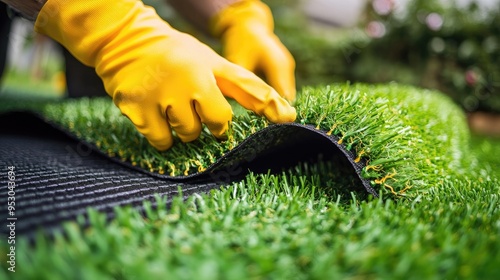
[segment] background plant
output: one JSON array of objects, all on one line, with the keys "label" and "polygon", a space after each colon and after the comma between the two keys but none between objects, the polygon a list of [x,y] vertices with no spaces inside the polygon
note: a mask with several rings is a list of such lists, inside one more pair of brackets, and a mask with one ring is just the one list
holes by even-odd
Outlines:
[{"label": "background plant", "polygon": [[[453,2],[416,0],[410,1],[404,13],[378,13],[372,4],[378,1],[368,1],[366,12],[357,27],[347,29],[337,28],[318,28],[308,20],[301,11],[298,1],[288,0],[266,0],[273,9],[276,21],[276,32],[297,60],[297,78],[299,86],[345,81],[376,83],[394,81],[442,91],[451,97],[467,111],[489,111],[500,112],[500,26],[500,12],[498,7],[487,10],[482,9],[474,2],[463,8]],[[382,30],[374,31],[373,26]]]}]

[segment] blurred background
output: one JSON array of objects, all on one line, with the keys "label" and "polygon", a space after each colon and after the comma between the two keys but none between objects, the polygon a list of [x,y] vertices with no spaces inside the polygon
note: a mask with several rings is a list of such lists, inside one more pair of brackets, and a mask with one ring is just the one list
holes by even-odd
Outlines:
[{"label": "blurred background", "polygon": [[[441,91],[449,96],[465,110],[472,126],[487,133],[500,136],[500,0],[447,0],[435,1],[413,0],[264,0],[271,8],[275,17],[277,34],[295,57],[297,64],[297,87],[347,81],[373,83],[398,82]],[[17,93],[64,97],[76,97],[84,95],[104,95],[102,84],[95,76],[92,69],[83,67],[58,45],[48,38],[34,33],[32,24],[1,7],[1,49],[6,55],[2,61],[5,65],[1,81],[0,94]],[[159,1],[143,1],[155,7],[160,15],[178,29],[195,35],[218,51],[220,47],[217,41],[195,29],[172,11],[169,6]]]}]

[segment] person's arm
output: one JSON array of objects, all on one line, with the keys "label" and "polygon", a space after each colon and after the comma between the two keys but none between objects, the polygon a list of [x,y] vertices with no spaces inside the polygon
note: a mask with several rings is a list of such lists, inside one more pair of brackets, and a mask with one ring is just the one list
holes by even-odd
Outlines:
[{"label": "person's arm", "polygon": [[30,20],[35,21],[41,9],[46,2],[48,0],[0,0],[1,1],[5,3],[19,12],[26,18]]},{"label": "person's arm", "polygon": [[209,32],[209,23],[212,18],[218,14],[225,8],[237,2],[239,2],[242,0],[167,0],[168,3],[180,14],[186,19],[195,25],[199,28],[204,31]]}]

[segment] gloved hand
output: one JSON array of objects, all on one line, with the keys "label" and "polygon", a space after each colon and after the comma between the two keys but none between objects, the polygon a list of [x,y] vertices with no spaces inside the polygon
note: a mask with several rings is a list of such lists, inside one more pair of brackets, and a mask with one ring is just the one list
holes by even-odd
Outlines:
[{"label": "gloved hand", "polygon": [[152,8],[144,6],[140,0],[48,0],[35,21],[35,30],[49,36],[58,41],[83,63],[96,68],[96,72],[103,80],[106,90],[112,97],[114,102],[153,146],[160,150],[167,150],[173,143],[172,128],[183,142],[195,140],[201,132],[203,122],[216,137],[224,138],[232,117],[231,108],[223,95],[233,98],[246,108],[266,117],[272,122],[292,122],[296,116],[295,109],[274,90],[251,72],[224,59],[208,47],[189,35],[176,31],[159,17]]},{"label": "gloved hand", "polygon": [[223,44],[223,54],[228,60],[244,67],[252,72],[261,71],[265,74],[267,81],[283,96],[290,101],[294,101],[296,94],[294,70],[295,70],[295,61],[290,53],[274,33],[274,22],[272,14],[268,6],[258,0],[243,0],[227,6],[218,14],[212,18],[210,26],[211,32],[216,36],[221,37]]}]

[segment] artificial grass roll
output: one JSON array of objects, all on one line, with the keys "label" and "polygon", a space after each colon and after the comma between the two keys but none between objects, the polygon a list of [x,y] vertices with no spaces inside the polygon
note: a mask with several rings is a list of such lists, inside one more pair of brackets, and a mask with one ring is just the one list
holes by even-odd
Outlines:
[{"label": "artificial grass roll", "polygon": [[[377,190],[399,196],[421,193],[442,180],[465,172],[464,167],[473,163],[472,159],[468,158],[468,130],[463,113],[449,98],[437,92],[396,84],[379,85],[349,84],[333,84],[326,86],[307,87],[300,90],[296,104],[298,115],[296,122],[302,124],[312,124],[318,129],[340,137],[339,143],[357,155],[356,160],[367,162],[362,174]],[[67,128],[78,137],[92,143],[112,157],[118,157],[148,171],[175,176],[187,175],[202,171],[212,164],[225,153],[232,149],[251,134],[271,124],[264,118],[240,109],[234,118],[227,141],[219,142],[205,129],[196,141],[185,144],[177,141],[169,151],[159,152],[150,146],[144,137],[138,133],[128,119],[124,118],[108,98],[100,99],[81,99],[47,104],[41,111],[49,120]]]}]

